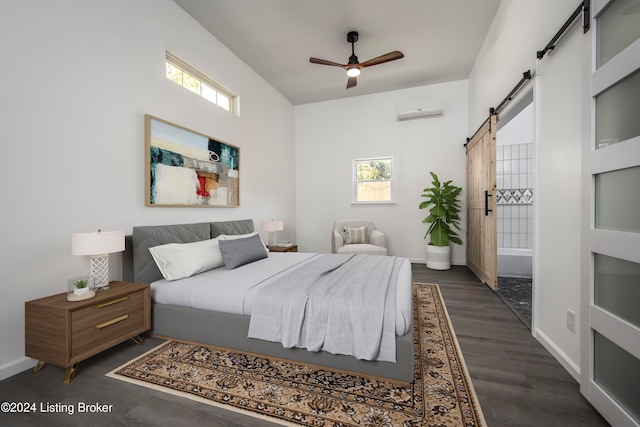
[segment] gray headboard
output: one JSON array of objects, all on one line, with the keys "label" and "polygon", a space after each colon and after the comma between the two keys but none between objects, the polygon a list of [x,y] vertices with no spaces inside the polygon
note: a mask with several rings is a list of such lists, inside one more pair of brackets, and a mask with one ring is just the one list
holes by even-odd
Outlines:
[{"label": "gray headboard", "polygon": [[183,224],[133,227],[132,236],[126,236],[125,243],[126,248],[123,257],[123,280],[141,283],[150,283],[163,278],[154,261],[148,249],[155,246],[170,243],[187,243],[215,238],[221,234],[246,234],[254,231],[254,225],[251,219],[244,220]]}]

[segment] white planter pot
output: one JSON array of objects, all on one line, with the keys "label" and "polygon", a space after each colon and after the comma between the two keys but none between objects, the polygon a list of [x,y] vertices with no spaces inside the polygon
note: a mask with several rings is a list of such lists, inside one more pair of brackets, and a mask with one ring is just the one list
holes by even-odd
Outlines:
[{"label": "white planter pot", "polygon": [[88,292],[90,289],[87,287],[83,288],[78,288],[74,289],[74,294],[81,296]]},{"label": "white planter pot", "polygon": [[446,270],[450,269],[451,265],[451,250],[450,246],[446,246],[442,247],[431,245],[427,245],[426,264],[427,268],[438,270]]}]

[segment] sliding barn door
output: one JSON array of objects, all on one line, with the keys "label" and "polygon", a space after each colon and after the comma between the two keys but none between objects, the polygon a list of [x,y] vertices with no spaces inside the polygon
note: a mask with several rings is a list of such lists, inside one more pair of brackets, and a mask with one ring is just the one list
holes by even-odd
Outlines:
[{"label": "sliding barn door", "polygon": [[489,118],[467,144],[467,252],[466,256],[467,264],[476,275],[485,283],[493,289],[497,290],[497,261],[496,202],[495,192],[496,188],[496,116],[492,114]]}]

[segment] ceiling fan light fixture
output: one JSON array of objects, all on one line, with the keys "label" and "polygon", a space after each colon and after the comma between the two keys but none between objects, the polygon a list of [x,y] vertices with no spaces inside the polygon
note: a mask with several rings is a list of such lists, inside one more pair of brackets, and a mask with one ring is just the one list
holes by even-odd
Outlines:
[{"label": "ceiling fan light fixture", "polygon": [[347,41],[351,43],[352,53],[347,64],[342,64],[322,59],[311,57],[309,59],[311,63],[341,67],[347,71],[348,79],[346,87],[348,89],[357,85],[357,76],[359,76],[362,68],[364,68],[403,58],[405,56],[399,51],[394,51],[374,58],[364,62],[360,63],[355,53],[354,43],[358,41],[358,32],[354,31],[350,31],[347,35]]},{"label": "ceiling fan light fixture", "polygon": [[360,69],[357,67],[352,67],[347,69],[347,75],[350,77],[356,77],[360,75]]}]

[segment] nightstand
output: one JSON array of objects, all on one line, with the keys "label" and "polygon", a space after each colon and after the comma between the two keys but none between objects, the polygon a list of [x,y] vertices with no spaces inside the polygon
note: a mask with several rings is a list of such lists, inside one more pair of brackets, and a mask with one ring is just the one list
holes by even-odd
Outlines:
[{"label": "nightstand", "polygon": [[269,251],[276,252],[296,252],[298,251],[298,247],[297,245],[285,246],[275,246],[267,245],[267,247]]},{"label": "nightstand", "polygon": [[151,313],[150,286],[146,284],[112,281],[110,285],[110,289],[96,293],[96,297],[81,301],[73,302],[67,301],[67,294],[63,293],[31,301],[25,302],[25,355],[40,361],[32,370],[35,374],[47,363],[66,368],[65,384],[70,383],[76,374],[79,362],[129,339],[133,340],[142,345],[142,341],[138,335],[150,329],[151,325]]}]

